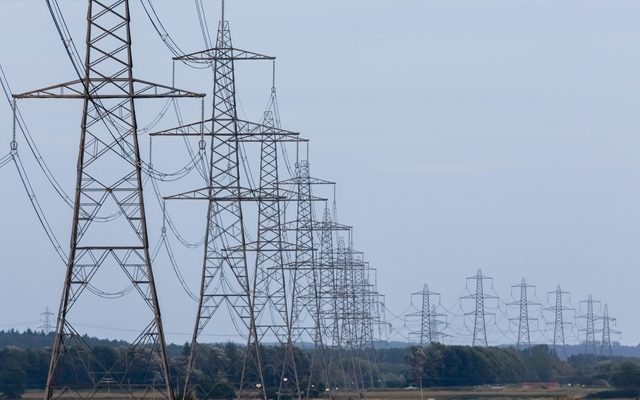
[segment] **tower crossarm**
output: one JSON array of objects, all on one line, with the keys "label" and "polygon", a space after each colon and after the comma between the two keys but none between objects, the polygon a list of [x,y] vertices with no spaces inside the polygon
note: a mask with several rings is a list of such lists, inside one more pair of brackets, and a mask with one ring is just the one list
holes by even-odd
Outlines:
[{"label": "tower crossarm", "polygon": [[217,47],[196,52],[173,58],[175,61],[225,61],[248,60],[275,60],[276,57],[261,54],[254,52],[231,47],[226,47],[222,48]]},{"label": "tower crossarm", "polygon": [[[486,316],[487,315],[495,316],[497,314],[494,312],[485,311],[482,313]],[[470,312],[467,312],[463,314],[466,316],[472,316],[476,315],[476,312],[474,311]]]},{"label": "tower crossarm", "polygon": [[[308,142],[308,139],[300,138],[300,133],[286,130],[258,123],[238,119],[234,120],[227,118],[216,118],[215,122],[222,125],[236,123],[237,125],[237,132],[215,132],[215,136],[222,137],[237,137],[238,142],[260,142],[264,141],[275,142]],[[188,124],[162,131],[150,133],[150,136],[213,136],[211,128],[214,122],[213,118]]]},{"label": "tower crossarm", "polygon": [[[313,185],[335,185],[335,182],[330,181],[318,178],[309,177],[304,183],[306,184]],[[295,177],[285,180],[279,182],[279,185],[298,185],[302,183],[301,179],[298,177]]]},{"label": "tower crossarm", "polygon": [[[89,79],[76,80],[51,86],[19,94],[12,95],[17,99],[110,99],[175,98],[183,97],[200,98],[205,97],[205,94],[192,92],[137,79],[130,80],[126,78],[93,78]],[[133,92],[129,88],[129,83],[133,83]]]},{"label": "tower crossarm", "polygon": [[165,200],[206,200],[220,202],[235,202],[240,201],[244,202],[249,201],[262,201],[267,200],[274,201],[285,200],[288,198],[284,196],[274,196],[260,189],[242,188],[239,191],[231,190],[227,187],[206,187],[164,197]]},{"label": "tower crossarm", "polygon": [[[315,231],[324,230],[335,232],[344,231],[349,231],[353,228],[350,226],[334,222],[327,222],[314,220],[309,228]],[[296,227],[296,221],[290,221],[283,224],[282,228],[283,231],[295,231],[299,228]]]}]

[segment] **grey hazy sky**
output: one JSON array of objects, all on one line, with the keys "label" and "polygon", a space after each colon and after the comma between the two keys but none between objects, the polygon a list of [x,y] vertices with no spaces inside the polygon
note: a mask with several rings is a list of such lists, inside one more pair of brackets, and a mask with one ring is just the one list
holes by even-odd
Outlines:
[{"label": "grey hazy sky", "polygon": [[[391,311],[401,315],[409,304],[410,294],[426,283],[442,294],[444,306],[461,313],[455,302],[465,289],[464,279],[480,268],[494,279],[494,288],[504,299],[523,276],[537,287],[540,301],[559,284],[571,293],[574,306],[589,294],[608,304],[628,345],[640,342],[640,321],[637,317],[640,225],[640,112],[640,3],[631,0],[415,1],[275,1],[229,0],[228,13],[236,47],[278,56],[277,82],[283,125],[311,137],[312,175],[337,181],[340,221],[355,226],[355,244],[378,269],[379,287]],[[0,170],[3,185],[0,239],[0,328],[34,326],[45,306],[57,310],[64,270],[44,236],[10,165]],[[0,60],[16,92],[75,78],[42,0],[0,0]],[[81,107],[73,102],[32,102],[21,104],[32,131],[57,176],[72,191]],[[133,0],[135,67],[138,78],[170,82],[170,56],[151,28],[138,2]],[[169,340],[180,342],[191,329],[193,306],[176,284],[166,263],[155,266]],[[162,20],[185,50],[199,51],[203,46],[193,1],[155,0]],[[243,113],[257,119],[266,102],[270,83],[270,66],[240,66],[238,76]],[[22,141],[21,152],[63,245],[68,242],[70,213],[45,185]],[[83,43],[85,1],[60,0],[77,43]],[[209,76],[179,68],[178,83],[192,90],[209,91]],[[8,145],[11,122],[7,106],[0,106],[0,142]],[[187,276],[197,277],[199,254],[180,254]],[[167,151],[154,161],[171,169],[170,157],[181,158],[184,153]],[[219,18],[217,2],[207,0],[211,24]],[[184,224],[194,240],[201,234],[201,223]],[[89,318],[89,325],[105,326],[113,323],[100,315]],[[199,105],[185,103],[186,113],[197,119]],[[141,108],[142,115],[153,116],[154,106]],[[112,336],[118,334],[97,328],[92,332]],[[158,220],[149,223],[157,239]],[[181,214],[186,218],[198,215],[195,209]],[[392,323],[400,330],[403,322],[395,318]],[[492,342],[507,341],[497,333]]]}]

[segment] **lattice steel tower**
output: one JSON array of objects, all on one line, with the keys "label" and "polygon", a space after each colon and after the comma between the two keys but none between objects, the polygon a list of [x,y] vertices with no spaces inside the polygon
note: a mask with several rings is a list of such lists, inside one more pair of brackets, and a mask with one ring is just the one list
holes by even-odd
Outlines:
[{"label": "lattice steel tower", "polygon": [[[419,310],[406,315],[409,317],[419,317],[420,321],[420,330],[415,331],[409,333],[419,337],[419,345],[422,347],[437,342],[441,332],[439,331],[437,317],[441,314],[437,314],[435,306],[431,304],[431,297],[439,297],[440,293],[430,291],[428,285],[425,283],[422,290],[418,292],[412,293],[412,296],[418,296],[421,306]],[[435,311],[437,315],[432,315]]]},{"label": "lattice steel tower", "polygon": [[564,320],[564,311],[573,310],[572,308],[565,306],[565,299],[569,296],[569,292],[564,291],[563,292],[559,284],[555,291],[547,293],[550,295],[554,295],[554,306],[545,309],[549,311],[553,311],[554,315],[553,330],[554,334],[553,339],[553,351],[558,355],[558,346],[562,345],[562,352],[564,357],[566,357],[566,346],[564,326],[570,324]]},{"label": "lattice steel tower", "polygon": [[295,362],[290,307],[290,301],[287,290],[288,286],[285,261],[285,252],[290,250],[292,246],[287,243],[282,218],[284,210],[279,178],[278,144],[288,141],[299,141],[292,135],[283,135],[283,131],[278,131],[280,124],[275,85],[274,83],[268,108],[265,112],[262,123],[267,133],[260,138],[260,192],[261,196],[258,200],[258,231],[255,246],[251,245],[248,247],[256,252],[253,286],[256,327],[259,341],[271,333],[284,348],[282,369],[280,375],[277,397],[285,395],[288,388],[292,388],[293,396],[300,398],[301,393],[298,373]]},{"label": "lattice steel tower", "polygon": [[[337,370],[342,379],[342,386],[347,388],[347,381],[342,348],[340,340],[340,328],[341,320],[340,305],[343,300],[343,292],[339,283],[343,266],[339,265],[336,255],[336,237],[339,232],[347,232],[352,228],[333,221],[329,208],[326,204],[322,221],[317,221],[317,230],[320,234],[320,249],[318,261],[319,281],[320,315],[322,335],[325,346],[331,349],[327,362],[327,370]],[[330,381],[332,387],[337,386]]]},{"label": "lattice steel tower", "polygon": [[53,324],[53,318],[55,315],[54,313],[50,312],[48,307],[47,307],[44,312],[40,314],[41,318],[42,325],[41,325],[37,328],[42,330],[45,334],[48,334],[52,332],[55,328]]},{"label": "lattice steel tower", "polygon": [[595,324],[596,317],[594,314],[594,303],[600,303],[597,301],[593,300],[592,295],[589,295],[587,299],[580,302],[582,304],[586,304],[587,309],[585,314],[578,316],[578,318],[585,319],[585,327],[586,328],[579,330],[585,332],[585,353],[590,354],[596,354],[597,350]]},{"label": "lattice steel tower", "polygon": [[531,346],[529,321],[538,319],[529,317],[529,306],[535,305],[539,307],[540,303],[529,301],[528,290],[530,288],[535,288],[535,286],[527,284],[525,279],[523,278],[520,284],[512,286],[512,288],[520,288],[520,297],[519,301],[508,303],[508,305],[518,306],[519,310],[519,315],[517,318],[513,318],[510,320],[518,320],[518,334],[516,346],[517,349],[521,349],[522,345]]},{"label": "lattice steel tower", "polygon": [[616,319],[609,316],[608,307],[605,303],[602,317],[599,318],[602,319],[602,340],[601,345],[600,354],[606,354],[610,356],[613,356],[613,351],[611,339],[611,333],[615,333],[619,334],[619,331],[615,331],[611,329],[611,322],[615,323]]},{"label": "lattice steel tower", "polygon": [[305,339],[311,341],[314,346],[306,391],[309,392],[314,381],[318,379],[329,388],[328,365],[323,333],[321,288],[320,284],[322,277],[321,270],[322,264],[316,247],[319,224],[315,218],[313,206],[314,202],[327,200],[315,197],[312,192],[312,186],[326,184],[331,185],[335,183],[311,177],[309,160],[301,160],[296,163],[296,177],[280,182],[284,186],[293,185],[295,193],[289,200],[295,200],[297,204],[295,218],[286,224],[295,232],[294,258],[290,264],[291,298],[292,311],[291,318],[291,330],[293,334],[293,343],[300,343]]},{"label": "lattice steel tower", "polygon": [[474,346],[488,346],[486,323],[486,315],[494,315],[494,313],[485,312],[485,300],[490,299],[497,299],[497,296],[486,294],[484,288],[484,280],[492,280],[493,278],[482,275],[481,269],[478,269],[477,274],[474,276],[466,278],[468,280],[475,280],[475,293],[463,297],[460,299],[473,299],[475,303],[475,310],[464,315],[473,315],[474,319],[473,339],[472,344]]},{"label": "lattice steel tower", "polygon": [[[81,79],[15,96],[21,98],[83,99],[83,110],[70,250],[45,393],[45,398],[93,398],[109,391],[111,398],[154,397],[173,399],[163,329],[150,258],[141,176],[141,161],[137,135],[135,100],[143,98],[178,97],[200,97],[204,96],[133,79],[129,0],[89,0],[84,71]],[[123,298],[131,293],[146,312],[137,315],[139,334],[128,349],[117,352],[113,360],[101,359],[77,329],[82,315],[78,315],[78,307],[89,293],[102,297]],[[105,277],[116,277],[118,270],[128,286],[119,292],[107,293],[98,287]],[[75,379],[63,379],[61,372],[73,366]],[[114,307],[111,316],[123,318],[122,307]],[[135,373],[134,369],[146,367],[147,374]],[[160,377],[160,384],[153,384],[154,375]]]},{"label": "lattice steel tower", "polygon": [[[242,120],[237,116],[234,61],[243,60],[274,60],[274,57],[237,49],[232,46],[229,24],[224,18],[224,1],[222,1],[222,16],[218,29],[216,47],[176,58],[183,61],[212,63],[214,71],[214,101],[212,118],[154,134],[154,136],[196,136],[211,137],[209,180],[208,187],[168,197],[168,199],[196,199],[208,201],[208,213],[200,299],[186,375],[184,397],[191,396],[195,387],[192,378],[198,357],[199,339],[205,328],[222,306],[226,306],[242,324],[240,334],[247,338],[247,349],[241,381],[237,385],[239,397],[257,389],[263,399],[267,397],[260,350],[260,340],[267,335],[273,335],[285,348],[283,375],[288,374],[286,381],[288,386],[293,385],[295,393],[299,396],[298,379],[293,356],[291,322],[291,303],[288,299],[283,254],[288,246],[283,242],[281,202],[286,199],[285,191],[279,186],[277,144],[288,141],[300,141],[298,133],[280,129],[274,88],[269,109],[265,113],[260,124]],[[243,182],[241,175],[241,147],[243,143],[260,143],[260,187],[255,189]],[[242,206],[246,201],[258,204],[258,233],[256,242],[248,242]],[[249,252],[255,252],[255,264],[250,268],[248,257]],[[255,386],[247,380],[250,374],[255,374],[258,382]],[[285,379],[281,379],[279,394]]]}]

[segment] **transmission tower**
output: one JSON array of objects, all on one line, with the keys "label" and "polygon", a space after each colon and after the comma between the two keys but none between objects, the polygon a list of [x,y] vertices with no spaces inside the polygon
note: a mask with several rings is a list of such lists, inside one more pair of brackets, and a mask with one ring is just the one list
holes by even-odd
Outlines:
[{"label": "transmission tower", "polygon": [[294,343],[309,340],[314,346],[308,380],[307,394],[311,391],[311,385],[319,378],[325,387],[329,387],[328,364],[323,334],[321,285],[322,273],[322,265],[316,246],[318,224],[314,213],[313,204],[317,201],[327,201],[313,196],[312,189],[314,185],[334,185],[334,183],[310,177],[310,166],[308,160],[301,160],[296,163],[296,177],[283,181],[281,185],[293,185],[295,193],[293,199],[298,203],[294,219],[287,224],[295,230],[295,245],[294,258],[290,266],[290,278],[292,283],[291,298],[292,310],[291,327],[294,337]]},{"label": "transmission tower", "polygon": [[568,324],[565,320],[564,315],[565,311],[573,310],[575,309],[565,306],[565,301],[569,296],[569,292],[564,291],[563,292],[559,284],[555,291],[547,293],[549,295],[554,295],[554,306],[545,309],[554,313],[554,320],[553,324],[554,328],[553,345],[553,349],[556,354],[558,354],[558,347],[561,346],[562,350],[562,355],[566,358],[566,346],[564,326]]},{"label": "transmission tower", "polygon": [[[136,395],[173,399],[162,323],[150,259],[141,175],[141,161],[137,135],[135,100],[144,98],[199,97],[204,96],[138,80],[133,78],[129,0],[89,0],[85,63],[81,79],[22,94],[15,98],[83,99],[83,110],[70,250],[45,394],[45,399],[70,397],[79,398],[93,398],[101,392],[110,392],[111,398],[130,398]],[[76,328],[78,320],[77,305],[87,292],[106,298],[123,298],[129,293],[139,295],[138,299],[148,314],[138,319],[145,322],[136,339],[128,349],[118,352],[114,360],[100,359]],[[98,288],[100,279],[107,275],[113,277],[115,271],[120,271],[128,286],[119,292],[107,293]],[[59,371],[74,365],[76,379],[72,382],[59,380]],[[132,367],[148,365],[147,374],[133,373]],[[156,373],[163,383],[159,387],[151,382]],[[113,310],[114,317],[122,316],[122,307]]]},{"label": "transmission tower", "polygon": [[41,325],[37,328],[40,329],[47,335],[55,329],[55,325],[53,323],[53,318],[55,315],[54,313],[50,312],[48,307],[47,307],[44,312],[40,314],[41,320],[42,325]]},{"label": "transmission tower", "polygon": [[474,319],[474,325],[472,346],[488,346],[486,326],[486,315],[494,315],[494,313],[488,313],[485,309],[485,300],[492,299],[497,299],[497,296],[486,294],[484,288],[484,281],[488,280],[492,281],[493,278],[482,275],[481,269],[478,269],[477,274],[474,276],[466,278],[468,280],[475,280],[475,293],[460,298],[463,299],[473,299],[475,303],[475,310],[464,315],[473,315]]},{"label": "transmission tower", "polygon": [[582,304],[586,304],[586,313],[583,314],[577,317],[585,320],[585,328],[580,330],[581,331],[585,332],[585,354],[597,354],[597,350],[595,324],[596,317],[594,314],[594,303],[600,303],[597,301],[593,300],[592,295],[589,295],[587,299],[580,302]]},{"label": "transmission tower", "polygon": [[[284,252],[292,246],[285,243],[286,238],[281,218],[283,210],[279,182],[278,144],[289,140],[296,141],[274,131],[264,136],[261,145],[260,190],[263,197],[258,200],[258,230],[256,246],[256,261],[253,293],[255,297],[254,303],[258,338],[263,338],[269,333],[273,334],[284,348],[283,363],[279,381],[278,399],[291,387],[294,395],[300,398],[300,386],[293,345],[293,335],[290,309]],[[263,125],[270,128],[279,128],[279,116],[275,86],[274,83],[268,109],[264,114]]]},{"label": "transmission tower", "polygon": [[609,316],[608,307],[605,303],[602,317],[598,318],[602,320],[602,340],[601,345],[600,354],[605,354],[613,357],[613,351],[611,339],[611,333],[618,334],[621,332],[610,329],[612,321],[615,325],[616,319]]},{"label": "transmission tower", "polygon": [[517,349],[521,349],[524,344],[528,347],[531,346],[529,321],[538,319],[529,317],[529,306],[539,306],[540,304],[529,300],[528,291],[529,288],[535,288],[535,286],[527,284],[524,277],[519,285],[513,285],[512,288],[520,288],[520,297],[519,301],[515,301],[507,304],[507,305],[518,306],[519,310],[519,318],[512,318],[512,320],[518,320],[518,336],[516,346]]},{"label": "transmission tower", "polygon": [[[363,253],[353,249],[352,233],[350,232],[348,247],[343,236],[338,236],[338,245],[336,251],[336,255],[338,295],[338,314],[340,321],[339,327],[336,331],[337,337],[333,340],[343,345],[345,371],[351,378],[346,386],[358,391],[368,387],[375,387],[377,381],[373,375],[379,376],[375,359],[375,351],[373,327],[382,325],[378,310],[381,303],[381,297],[377,291],[374,278],[375,271],[364,259]],[[362,359],[374,367],[366,371],[362,370]],[[366,384],[365,374],[370,384]]]},{"label": "transmission tower", "polygon": [[417,335],[419,338],[419,345],[423,347],[438,341],[440,334],[437,327],[436,317],[432,314],[435,309],[435,304],[432,310],[431,301],[431,297],[435,297],[439,298],[440,293],[430,291],[428,285],[425,283],[422,290],[418,292],[412,293],[412,296],[418,296],[421,306],[419,310],[406,315],[409,317],[419,317],[420,321],[420,330],[416,331],[410,332],[411,335]]},{"label": "transmission tower", "polygon": [[[216,47],[176,58],[187,62],[212,62],[214,71],[214,97],[212,118],[154,134],[151,136],[200,136],[202,150],[205,136],[211,138],[210,152],[209,183],[207,187],[168,197],[168,199],[195,199],[209,202],[200,298],[186,375],[184,398],[191,396],[195,387],[192,379],[199,352],[199,339],[207,325],[222,306],[226,306],[236,320],[241,321],[238,333],[247,338],[247,347],[238,396],[242,396],[256,390],[248,381],[248,376],[256,374],[258,382],[255,386],[263,399],[267,396],[260,351],[260,339],[270,333],[284,345],[285,350],[283,374],[290,374],[281,378],[280,387],[286,382],[299,397],[297,373],[292,357],[291,304],[287,299],[283,255],[286,245],[283,241],[281,226],[281,203],[287,196],[279,186],[277,144],[287,141],[299,141],[299,134],[280,129],[274,89],[272,93],[271,109],[266,111],[261,124],[242,120],[237,117],[234,62],[242,60],[275,60],[272,57],[237,49],[232,46],[229,22],[224,19],[224,2],[222,2],[222,17],[218,27]],[[241,178],[241,147],[243,143],[259,143],[261,155],[260,188],[255,189],[245,186]],[[248,243],[242,205],[247,202],[258,204],[258,234],[256,243]],[[248,252],[256,252],[255,269],[249,271]]]},{"label": "transmission tower", "polygon": [[[329,207],[325,205],[322,222],[317,226],[320,234],[320,250],[318,266],[320,276],[319,295],[321,305],[320,310],[324,344],[331,349],[327,363],[328,370],[337,369],[342,377],[342,387],[348,387],[340,336],[341,316],[339,307],[343,300],[341,287],[339,283],[342,266],[336,258],[335,239],[340,232],[347,232],[352,228],[333,221]],[[333,383],[330,387],[336,387]]]},{"label": "transmission tower", "polygon": [[444,343],[444,339],[450,335],[446,334],[445,331],[447,324],[447,314],[439,313],[436,305],[432,305],[431,313],[430,315],[432,326],[432,330],[434,342]]}]

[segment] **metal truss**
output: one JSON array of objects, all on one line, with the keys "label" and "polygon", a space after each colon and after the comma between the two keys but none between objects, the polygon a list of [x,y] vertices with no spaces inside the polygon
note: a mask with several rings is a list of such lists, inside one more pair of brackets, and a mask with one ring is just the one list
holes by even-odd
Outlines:
[{"label": "metal truss", "polygon": [[597,354],[596,331],[595,326],[595,322],[597,318],[594,313],[594,303],[601,303],[593,299],[592,295],[589,295],[586,300],[581,301],[581,303],[586,304],[587,312],[577,317],[585,320],[585,328],[579,330],[585,333],[585,354]]},{"label": "metal truss", "polygon": [[[87,45],[83,79],[13,96],[20,99],[83,99],[83,110],[70,250],[44,399],[61,398],[85,399],[99,397],[109,392],[110,398],[158,398],[173,399],[163,328],[150,257],[142,185],[135,105],[135,99],[177,97],[204,97],[202,95],[144,81],[133,79],[129,0],[88,0]],[[148,315],[130,348],[116,352],[112,359],[100,357],[96,350],[76,328],[78,316],[75,311],[89,293],[106,298],[123,298],[131,293]],[[118,292],[108,294],[95,285],[105,276],[116,276],[119,272],[129,286]],[[113,315],[123,317],[122,309],[115,307]],[[73,369],[73,380],[61,372]],[[155,383],[156,376],[161,383]]]},{"label": "metal truss", "polygon": [[519,297],[519,301],[514,301],[506,305],[517,306],[519,310],[519,314],[517,318],[512,318],[511,320],[518,320],[518,333],[516,345],[516,349],[520,349],[524,346],[529,347],[531,346],[530,331],[530,326],[529,322],[538,319],[529,317],[529,310],[530,306],[539,306],[540,304],[529,300],[528,289],[535,289],[535,286],[527,284],[526,280],[523,278],[520,284],[512,286],[512,288],[519,288],[520,295]]},{"label": "metal truss", "polygon": [[[211,138],[209,186],[165,198],[177,200],[207,200],[208,212],[203,269],[198,310],[188,363],[184,392],[185,398],[195,395],[194,390],[199,389],[192,380],[199,353],[199,339],[207,325],[223,305],[233,313],[231,317],[241,322],[237,332],[248,339],[241,381],[236,384],[238,397],[255,396],[266,399],[266,387],[260,350],[261,341],[266,337],[275,337],[283,347],[285,363],[282,374],[290,374],[286,381],[296,395],[300,395],[293,351],[290,316],[283,252],[292,250],[293,246],[283,241],[281,204],[297,194],[279,186],[277,145],[286,142],[303,142],[298,133],[284,130],[278,127],[274,97],[271,102],[275,107],[266,111],[260,124],[237,118],[234,60],[271,60],[275,58],[232,48],[230,27],[223,14],[218,30],[216,48],[176,58],[180,60],[196,60],[210,62],[214,70],[214,101],[212,118],[156,133],[150,136],[198,136]],[[240,172],[241,163],[240,146],[244,143],[260,143],[260,184],[258,188],[246,187]],[[248,241],[242,205],[247,201],[258,205],[257,237],[255,242]],[[255,252],[255,265],[249,266],[249,252]],[[278,396],[284,391],[281,381]]]},{"label": "metal truss", "polygon": [[315,245],[317,231],[315,230],[316,224],[313,209],[313,202],[327,201],[312,195],[312,187],[317,184],[334,184],[332,182],[311,178],[308,160],[301,160],[296,163],[296,174],[293,178],[280,182],[281,186],[285,187],[290,185],[294,187],[295,197],[289,198],[297,203],[295,219],[286,223],[284,229],[294,231],[296,235],[293,260],[287,264],[290,286],[291,322],[292,344],[301,343],[306,340],[314,344],[314,349],[307,383],[306,394],[310,393],[314,380],[319,379],[325,387],[329,387],[328,368],[321,322],[320,275]]},{"label": "metal truss", "polygon": [[475,304],[475,310],[464,315],[473,315],[474,319],[474,325],[472,346],[488,346],[486,324],[486,315],[495,315],[485,310],[485,300],[490,299],[497,299],[496,296],[486,294],[484,288],[484,280],[492,280],[493,278],[482,275],[482,271],[478,268],[477,275],[467,278],[467,280],[475,280],[475,292],[470,295],[462,297],[462,299],[473,299]]},{"label": "metal truss", "polygon": [[610,329],[612,321],[615,325],[616,319],[609,315],[608,307],[605,303],[602,317],[597,318],[602,320],[602,331],[601,329],[602,338],[600,352],[601,355],[613,356],[613,348],[611,340],[611,333],[619,335],[620,331]]},{"label": "metal truss", "polygon": [[411,335],[419,336],[419,345],[423,347],[436,342],[440,342],[441,338],[444,334],[439,328],[439,326],[445,323],[437,318],[444,317],[444,315],[437,312],[436,306],[431,304],[431,297],[435,297],[439,298],[440,293],[430,291],[428,285],[424,284],[423,289],[418,292],[412,293],[412,296],[418,296],[421,306],[419,310],[406,315],[409,317],[418,317],[420,321],[420,330],[410,332]]},{"label": "metal truss", "polygon": [[[374,283],[375,279],[372,275],[376,271],[363,259],[363,253],[354,250],[351,240],[347,247],[344,237],[339,235],[337,239],[338,244],[335,252],[334,263],[336,274],[336,315],[335,319],[339,322],[334,329],[333,343],[339,345],[345,378],[345,387],[360,391],[368,387],[375,387],[378,381],[373,375],[380,376],[375,363],[374,326],[383,324],[377,309],[382,300]],[[374,366],[364,371],[362,361]]]},{"label": "metal truss", "polygon": [[552,311],[554,314],[553,331],[554,329],[553,344],[552,342],[554,352],[559,355],[558,349],[561,345],[562,352],[562,356],[566,357],[565,325],[570,324],[569,322],[565,322],[565,316],[564,318],[565,311],[573,310],[575,309],[565,306],[565,303],[570,293],[561,289],[559,284],[554,292],[548,292],[548,296],[553,294],[554,298],[554,306],[546,308],[547,311]]}]

